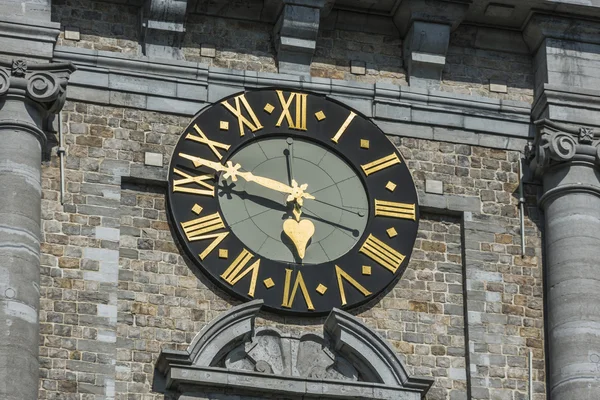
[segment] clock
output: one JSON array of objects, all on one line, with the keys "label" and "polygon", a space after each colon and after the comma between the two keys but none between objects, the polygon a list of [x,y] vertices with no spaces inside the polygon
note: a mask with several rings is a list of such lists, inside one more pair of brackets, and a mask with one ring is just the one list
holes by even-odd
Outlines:
[{"label": "clock", "polygon": [[167,202],[170,221],[186,254],[193,264],[226,291],[244,300],[261,299],[270,311],[307,315],[324,315],[334,308],[351,308],[371,300],[399,279],[407,265],[416,238],[419,219],[418,198],[411,175],[399,152],[380,129],[357,111],[322,95],[278,89],[262,89],[235,94],[202,110],[184,131],[175,147],[169,169]]}]

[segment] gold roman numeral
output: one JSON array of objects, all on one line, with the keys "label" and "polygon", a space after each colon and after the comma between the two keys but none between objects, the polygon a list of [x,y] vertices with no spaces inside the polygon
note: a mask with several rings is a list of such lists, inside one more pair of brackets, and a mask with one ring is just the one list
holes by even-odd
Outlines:
[{"label": "gold roman numeral", "polygon": [[[286,100],[282,90],[277,90],[278,97],[283,110],[281,116],[275,126],[280,127],[285,117],[289,127],[288,128],[306,131],[306,118],[307,94],[298,93],[292,92]],[[295,119],[293,119],[290,110],[290,106],[295,98]]]},{"label": "gold roman numeral", "polygon": [[202,260],[230,233],[228,232],[211,233],[213,232],[225,228],[225,226],[220,215],[217,211],[216,213],[192,220],[186,222],[182,222],[181,225],[188,240],[190,241],[213,239],[212,243],[199,255]]},{"label": "gold roman numeral", "polygon": [[[173,192],[180,192],[214,197],[214,186],[210,185],[204,181],[215,178],[213,175],[198,175],[196,176],[190,175],[178,169],[174,168],[173,172],[178,175],[184,177],[181,179],[173,179]],[[202,189],[191,187],[184,187],[184,185],[194,183],[206,189]]]},{"label": "gold roman numeral", "polygon": [[401,162],[396,153],[393,153],[389,155],[369,163],[360,166],[364,172],[367,176],[371,174],[379,171]]},{"label": "gold roman numeral", "polygon": [[253,264],[244,269],[245,266],[249,263],[253,256],[248,250],[244,249],[239,255],[223,273],[221,276],[226,282],[233,286],[240,280],[248,274],[252,272],[248,293],[249,297],[254,297],[257,280],[260,267],[260,259],[256,260]]},{"label": "gold roman numeral", "polygon": [[405,257],[405,256],[400,253],[371,234],[370,234],[361,247],[359,251],[378,263],[393,273],[395,273],[402,263]]},{"label": "gold roman numeral", "polygon": [[[237,117],[239,126],[240,136],[244,136],[244,125],[248,128],[253,132],[262,129],[263,127],[257,117],[253,110],[246,99],[244,94],[234,97],[234,102],[235,106],[231,105],[228,101],[224,101],[220,103],[229,110],[233,114]],[[249,115],[252,121],[248,120],[243,114],[243,109]]]},{"label": "gold roman numeral", "polygon": [[290,294],[290,289],[292,277],[293,270],[289,269],[286,269],[286,273],[284,289],[282,307],[292,308],[296,293],[299,286],[303,296],[308,310],[314,310],[313,304],[303,279],[302,273],[299,270],[298,272]]},{"label": "gold roman numeral", "polygon": [[345,292],[343,284],[343,280],[346,280],[350,284],[356,289],[360,291],[365,297],[372,293],[359,283],[340,267],[336,265],[335,269],[341,300],[341,306],[346,305],[347,303]]},{"label": "gold roman numeral", "polygon": [[332,139],[333,142],[337,143],[352,121],[356,116],[355,112],[350,112],[350,114],[342,125]]},{"label": "gold roman numeral", "polygon": [[189,133],[186,135],[186,139],[188,139],[207,145],[220,160],[222,159],[222,154],[216,149],[218,148],[222,149],[226,151],[231,147],[229,145],[208,139],[207,137],[198,126],[196,123],[194,126],[194,128],[199,136]]},{"label": "gold roman numeral", "polygon": [[385,216],[389,217],[405,219],[416,220],[416,213],[415,204],[403,203],[397,202],[383,201],[375,199],[375,216]]}]

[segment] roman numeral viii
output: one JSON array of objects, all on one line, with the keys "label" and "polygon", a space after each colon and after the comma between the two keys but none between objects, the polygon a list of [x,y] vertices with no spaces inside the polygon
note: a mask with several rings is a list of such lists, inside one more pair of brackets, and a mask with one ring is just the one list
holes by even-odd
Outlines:
[{"label": "roman numeral viii", "polygon": [[359,251],[378,263],[393,273],[395,273],[402,263],[405,257],[405,256],[371,234],[370,234],[361,247]]},{"label": "roman numeral viii", "polygon": [[193,241],[213,239],[213,240],[205,250],[199,255],[200,259],[204,260],[209,253],[230,233],[226,231],[224,232],[212,233],[225,227],[221,217],[217,211],[216,213],[181,223],[183,229],[186,237],[190,242]]},{"label": "roman numeral viii", "polygon": [[[176,174],[183,177],[182,179],[173,179],[173,192],[180,192],[207,196],[214,197],[214,186],[210,185],[204,181],[215,178],[213,175],[198,175],[194,176],[186,173],[178,169],[174,168],[173,171]],[[204,189],[196,187],[183,186],[188,184],[195,184]]]},{"label": "roman numeral viii", "polygon": [[252,273],[248,293],[249,297],[254,297],[257,280],[260,267],[260,259],[256,260],[253,264],[247,267],[245,266],[249,263],[253,256],[248,250],[244,249],[239,255],[223,273],[221,276],[226,282],[233,286],[244,277],[250,273]]},{"label": "roman numeral viii", "polygon": [[[297,93],[293,92],[286,100],[282,90],[276,90],[278,97],[283,110],[281,115],[276,124],[277,127],[280,127],[285,117],[288,124],[289,128],[306,131],[306,116],[307,94]],[[292,118],[290,106],[295,99],[295,107],[294,118]]]},{"label": "roman numeral viii", "polygon": [[[248,128],[253,132],[262,129],[263,127],[257,117],[253,110],[246,99],[244,94],[234,97],[234,105],[229,104],[229,101],[224,101],[220,103],[233,114],[237,117],[239,126],[240,136],[244,136],[244,125]],[[251,121],[242,114],[244,109],[250,117]]]},{"label": "roman numeral viii", "polygon": [[416,220],[416,213],[415,204],[402,203],[398,202],[383,201],[375,199],[375,216],[384,216],[403,219]]}]

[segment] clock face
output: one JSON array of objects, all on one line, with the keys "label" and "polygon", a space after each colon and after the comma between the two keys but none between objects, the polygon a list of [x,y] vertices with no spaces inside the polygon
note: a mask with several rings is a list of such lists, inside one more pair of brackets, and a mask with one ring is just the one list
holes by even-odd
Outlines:
[{"label": "clock face", "polygon": [[199,113],[184,132],[175,148],[169,171],[168,208],[171,221],[188,256],[205,273],[227,291],[246,300],[261,298],[272,311],[322,316],[334,307],[348,308],[364,303],[379,294],[400,277],[408,262],[416,236],[419,218],[417,196],[411,176],[400,154],[379,128],[356,111],[320,95],[267,89],[240,93],[224,99]]}]

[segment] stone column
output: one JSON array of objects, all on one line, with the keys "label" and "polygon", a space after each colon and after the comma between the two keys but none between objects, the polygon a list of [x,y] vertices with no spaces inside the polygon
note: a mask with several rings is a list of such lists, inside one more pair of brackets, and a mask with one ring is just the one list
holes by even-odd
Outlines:
[{"label": "stone column", "polygon": [[46,143],[45,124],[49,115],[58,112],[64,103],[67,80],[75,68],[72,64],[39,64],[29,65],[23,60],[16,60],[11,63],[0,61],[0,372],[0,398],[8,400],[28,400],[37,399],[39,380],[39,364],[38,355],[39,327],[38,316],[40,296],[40,267],[41,155]]},{"label": "stone column", "polygon": [[550,399],[557,400],[596,400],[600,391],[600,155],[599,139],[595,137],[593,129],[542,120],[536,123],[538,131],[533,150],[531,166],[543,183],[543,194],[539,201],[545,215],[545,256],[547,338],[549,354],[548,389]]}]

